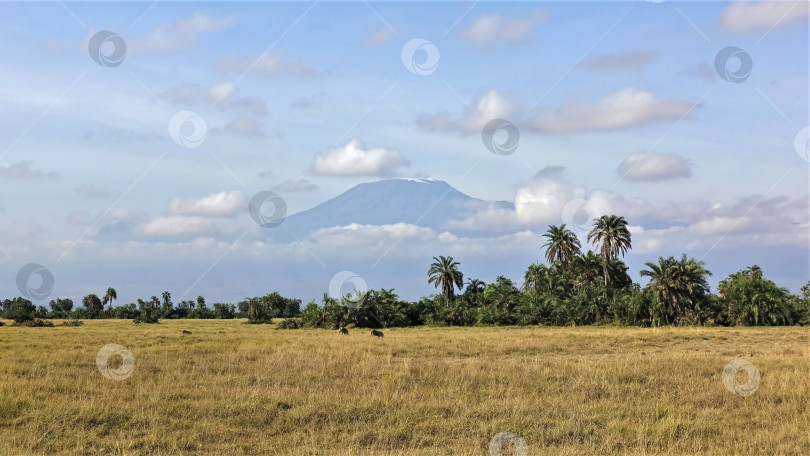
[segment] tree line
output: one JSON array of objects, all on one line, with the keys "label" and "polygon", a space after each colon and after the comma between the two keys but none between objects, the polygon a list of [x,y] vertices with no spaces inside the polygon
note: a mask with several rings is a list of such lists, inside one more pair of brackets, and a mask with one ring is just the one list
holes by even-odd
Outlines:
[{"label": "tree line", "polygon": [[810,323],[810,281],[803,287],[799,297],[765,278],[760,267],[755,265],[740,270],[720,281],[717,292],[712,293],[707,280],[711,274],[703,261],[683,255],[679,258],[672,256],[646,263],[639,276],[650,279],[644,287],[634,282],[627,272],[628,268],[621,258],[633,247],[626,219],[615,215],[606,215],[594,220],[586,239],[594,248],[584,253],[579,239],[566,225],[550,226],[544,236],[545,264],[536,263],[529,265],[520,284],[500,275],[491,284],[475,278],[465,281],[459,262],[448,256],[435,256],[427,271],[427,282],[441,292],[414,302],[401,300],[393,289],[372,290],[336,298],[325,294],[320,305],[313,300],[301,310],[301,300],[282,296],[277,292],[246,299],[236,304],[216,303],[210,309],[202,296],[174,304],[168,291],[148,299],[113,307],[117,292],[109,287],[102,297],[92,294],[85,296],[76,310],[72,300],[63,298],[52,300],[48,308],[35,306],[28,300],[20,297],[0,302],[0,315],[21,324],[51,319],[69,318],[74,319],[112,318],[131,319],[137,323],[156,323],[163,319],[191,318],[206,319],[247,318],[249,323],[269,323],[275,318],[284,318],[283,328],[314,327],[335,329],[352,324],[358,327],[397,327],[427,325],[579,325],[608,324],[646,326],[679,325],[802,325]]},{"label": "tree line", "polygon": [[20,297],[0,301],[0,317],[13,320],[18,324],[30,326],[43,326],[45,319],[130,319],[137,323],[157,323],[162,319],[223,319],[248,318],[253,323],[268,323],[273,318],[285,318],[294,317],[300,314],[300,300],[282,297],[277,291],[261,297],[248,298],[236,304],[224,303],[214,303],[212,307],[208,307],[203,296],[199,296],[194,300],[182,300],[175,305],[169,291],[164,291],[160,297],[154,296],[148,299],[137,299],[137,303],[130,303],[113,307],[113,303],[117,298],[117,291],[111,286],[101,298],[96,294],[89,294],[82,299],[81,306],[74,308],[73,299],[59,298],[50,301],[49,309],[43,306],[35,306],[30,300]]},{"label": "tree line", "polygon": [[579,325],[608,324],[646,326],[679,325],[793,325],[810,323],[810,281],[803,287],[799,297],[764,277],[761,268],[755,265],[736,272],[721,281],[717,293],[713,295],[707,280],[711,273],[702,261],[683,255],[679,258],[672,256],[646,263],[639,276],[650,279],[643,288],[627,274],[628,266],[619,258],[631,249],[631,236],[625,218],[614,215],[605,215],[594,220],[586,239],[595,248],[584,253],[579,239],[566,225],[550,226],[544,236],[545,264],[529,264],[520,285],[501,275],[491,284],[473,278],[465,281],[459,262],[448,256],[436,256],[427,273],[429,283],[442,293],[413,302],[401,301],[393,290],[373,290],[363,295],[336,300],[324,295],[322,307],[311,301],[300,316],[303,326],[337,328],[350,324],[363,327],[382,327],[428,325]]}]

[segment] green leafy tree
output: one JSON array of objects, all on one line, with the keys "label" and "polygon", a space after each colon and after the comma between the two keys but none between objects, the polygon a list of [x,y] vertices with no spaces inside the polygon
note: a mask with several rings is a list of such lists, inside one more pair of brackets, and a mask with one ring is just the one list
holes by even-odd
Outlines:
[{"label": "green leafy tree", "polygon": [[[235,315],[235,306],[232,304],[218,303],[213,304],[214,309],[213,312],[216,318],[221,319],[233,319]],[[207,309],[204,307],[200,308],[197,310]]]},{"label": "green leafy tree", "polygon": [[21,297],[17,297],[10,300],[3,300],[3,309],[5,318],[11,319],[15,321],[15,323],[21,323],[34,320],[36,308],[34,304],[29,300]]},{"label": "green leafy tree", "polygon": [[161,315],[161,304],[160,300],[157,296],[153,296],[147,301],[138,298],[139,315],[133,320],[136,323],[143,323],[154,324],[158,323]]},{"label": "green leafy tree", "polygon": [[95,294],[89,294],[82,299],[82,305],[86,310],[90,318],[98,318],[104,308],[104,305],[101,299]]},{"label": "green leafy tree", "polygon": [[612,259],[625,254],[631,247],[631,235],[627,226],[627,222],[624,217],[613,215],[604,215],[599,218],[594,220],[593,228],[588,235],[588,241],[593,243],[595,247],[599,248],[603,266],[604,284],[607,286],[610,280],[609,271],[609,264]]},{"label": "green leafy tree", "polygon": [[568,265],[580,252],[581,245],[579,240],[574,232],[566,228],[565,224],[558,226],[551,225],[547,231],[543,236],[549,240],[542,246],[546,251],[545,258],[550,265],[556,261],[564,265]]},{"label": "green leafy tree", "polygon": [[645,288],[654,293],[659,304],[653,308],[653,317],[656,322],[671,323],[682,323],[684,318],[695,314],[700,308],[710,290],[707,279],[712,273],[705,268],[704,262],[688,257],[684,254],[679,261],[673,257],[666,258],[660,257],[658,263],[646,262],[647,269],[640,270],[640,275],[649,277],[650,281]]},{"label": "green leafy tree", "polygon": [[536,295],[542,288],[545,283],[548,272],[548,268],[544,265],[541,265],[537,263],[534,263],[529,266],[524,274],[524,281],[520,289],[522,291],[529,291]]},{"label": "green leafy tree", "polygon": [[110,306],[110,310],[112,310],[112,302],[118,298],[117,293],[115,289],[109,286],[102,300],[102,305],[105,305],[109,304]]},{"label": "green leafy tree", "polygon": [[779,287],[771,280],[764,279],[762,269],[755,265],[732,274],[719,283],[719,296],[725,310],[728,323],[735,325],[778,325],[793,324],[795,307],[791,304],[791,296],[787,289]]},{"label": "green leafy tree", "polygon": [[446,257],[440,256],[438,257],[433,257],[434,261],[430,266],[428,273],[429,278],[427,283],[432,284],[437,288],[441,286],[443,295],[446,301],[448,308],[454,297],[456,287],[462,290],[463,284],[463,275],[458,268],[460,263],[453,260],[451,256]]},{"label": "green leafy tree", "polygon": [[162,294],[162,318],[170,318],[172,314],[173,310],[173,305],[171,297],[171,293],[168,291],[164,291]]},{"label": "green leafy tree", "polygon": [[58,298],[49,302],[49,306],[51,307],[53,314],[60,318],[64,318],[68,317],[72,309],[74,304],[72,300],[67,298]]}]

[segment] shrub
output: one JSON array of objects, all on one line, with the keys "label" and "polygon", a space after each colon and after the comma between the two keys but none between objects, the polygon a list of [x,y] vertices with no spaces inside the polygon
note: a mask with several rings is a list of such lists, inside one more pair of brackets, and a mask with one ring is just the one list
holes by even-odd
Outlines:
[{"label": "shrub", "polygon": [[65,326],[76,327],[81,326],[85,323],[83,321],[75,319],[71,320],[67,320],[62,322],[60,326]]},{"label": "shrub", "polygon": [[43,320],[38,318],[36,319],[28,320],[14,323],[13,326],[24,327],[54,327],[54,324],[52,322]]},{"label": "shrub", "polygon": [[277,329],[298,329],[300,328],[299,324],[297,320],[293,318],[286,318],[280,322]]}]

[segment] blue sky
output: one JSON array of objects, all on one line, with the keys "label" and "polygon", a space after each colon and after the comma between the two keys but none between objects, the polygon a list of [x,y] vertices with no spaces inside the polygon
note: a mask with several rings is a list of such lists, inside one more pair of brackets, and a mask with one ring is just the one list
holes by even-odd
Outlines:
[{"label": "blue sky", "polygon": [[[7,280],[0,284],[2,297],[19,294],[13,278],[22,265],[36,261],[54,272],[53,296],[77,297],[115,286],[123,303],[171,289],[175,296],[204,294],[211,300],[232,301],[276,289],[306,300],[322,295],[335,273],[351,269],[373,287],[394,287],[409,299],[432,293],[423,277],[432,255],[453,254],[468,276],[491,280],[500,273],[518,280],[529,263],[542,258],[540,236],[548,224],[565,222],[574,200],[588,216],[608,211],[626,215],[634,231],[634,250],[627,259],[636,274],[645,261],[685,252],[706,261],[715,282],[732,272],[755,263],[780,284],[796,291],[808,279],[808,163],[795,150],[794,139],[808,124],[808,8],[806,2],[526,2],[312,3],[308,2],[0,3],[0,96],[3,118],[0,130],[0,215],[0,268]],[[284,197],[290,213],[305,210],[358,184],[383,178],[410,176],[438,178],[479,199],[514,201],[516,211],[487,210],[464,223],[492,228],[490,237],[470,239],[448,229],[423,231],[404,226],[354,228],[351,246],[324,232],[286,242],[271,241],[247,213],[247,200],[258,191],[273,190]],[[504,156],[492,154],[482,145],[481,128],[494,117],[512,121],[521,132],[517,152]],[[90,38],[103,29],[115,32],[127,43],[126,59],[116,67],[99,66],[88,53]],[[196,112],[207,124],[205,140],[196,149],[179,146],[167,131],[170,120],[180,111]],[[724,81],[715,70],[715,56],[726,46],[737,46],[752,58],[751,76],[739,83]],[[413,74],[402,61],[402,46],[416,38],[430,41],[439,52],[438,67],[428,75]]]}]

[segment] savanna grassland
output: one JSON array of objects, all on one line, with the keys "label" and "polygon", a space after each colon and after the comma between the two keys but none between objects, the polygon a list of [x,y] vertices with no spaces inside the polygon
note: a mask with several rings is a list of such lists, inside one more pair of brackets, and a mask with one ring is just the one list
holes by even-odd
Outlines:
[{"label": "savanna grassland", "polygon": [[[810,334],[806,328],[695,328],[539,327],[411,328],[386,330],[384,339],[371,338],[366,330],[351,329],[348,336],[321,329],[275,330],[272,325],[248,325],[242,320],[164,320],[160,325],[137,325],[123,320],[94,320],[81,326],[48,328],[0,327],[0,454],[239,454],[488,455],[491,438],[501,432],[512,432],[525,440],[529,454],[810,454]],[[724,366],[739,356],[753,363],[762,374],[757,391],[748,398],[731,393],[720,379]],[[104,377],[96,366],[97,352],[109,342],[129,348],[136,362],[130,376],[118,382]]]}]

